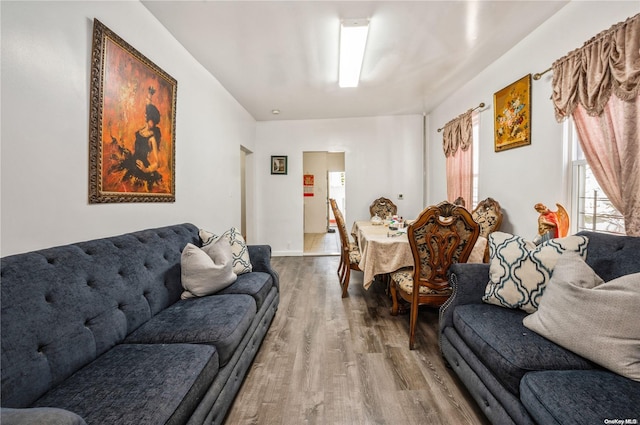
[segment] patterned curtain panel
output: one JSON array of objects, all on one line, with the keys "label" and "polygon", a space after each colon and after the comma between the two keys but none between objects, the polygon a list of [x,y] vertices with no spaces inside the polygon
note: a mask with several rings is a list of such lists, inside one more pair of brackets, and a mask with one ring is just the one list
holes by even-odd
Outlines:
[{"label": "patterned curtain panel", "polygon": [[589,40],[583,47],[556,61],[553,65],[553,100],[558,122],[568,116],[573,116],[586,159],[602,189],[615,207],[621,212],[625,219],[625,230],[628,235],[640,236],[640,133],[639,129],[640,111],[638,100],[640,87],[640,13]]},{"label": "patterned curtain panel", "polygon": [[554,62],[552,84],[553,88],[552,99],[554,103],[557,122],[572,114],[579,103],[590,116],[600,116],[612,93],[622,100],[634,101],[639,92],[640,76],[640,13],[604,31],[585,43],[583,47]]},{"label": "patterned curtain panel", "polygon": [[472,197],[473,170],[472,143],[473,139],[472,122],[472,109],[471,109],[445,124],[443,131],[443,148],[446,158],[446,166],[447,198],[450,203],[459,197],[463,197],[467,206],[471,207]]}]

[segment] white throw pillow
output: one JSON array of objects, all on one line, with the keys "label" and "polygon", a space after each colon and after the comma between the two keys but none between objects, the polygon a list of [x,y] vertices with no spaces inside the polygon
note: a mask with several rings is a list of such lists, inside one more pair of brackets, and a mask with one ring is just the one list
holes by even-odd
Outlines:
[{"label": "white throw pillow", "polygon": [[504,307],[521,309],[530,313],[536,310],[557,261],[564,253],[574,253],[586,259],[588,240],[585,236],[572,236],[549,240],[537,246],[521,237],[502,232],[494,232],[489,235],[490,258],[489,281],[486,287],[483,301]]},{"label": "white throw pillow", "polygon": [[523,323],[526,327],[554,342],[614,372],[633,380],[640,381],[640,327],[637,322],[640,317],[640,273],[630,274],[605,283],[584,261],[574,256],[564,256],[557,263],[552,277],[536,312],[524,318]]},{"label": "white throw pillow", "polygon": [[181,275],[182,285],[185,290],[180,297],[184,299],[209,295],[219,291],[236,281],[237,276],[233,271],[233,263],[231,249],[230,245],[226,241],[221,239],[220,241],[210,244],[209,252],[205,252],[196,246],[190,243],[186,245],[181,255]]},{"label": "white throw pillow", "polygon": [[484,236],[479,236],[468,258],[467,263],[483,263],[484,259],[485,252],[488,241]]},{"label": "white throw pillow", "polygon": [[250,259],[248,250],[245,241],[240,232],[237,228],[231,228],[219,236],[202,229],[198,232],[203,244],[202,248],[206,253],[208,250],[207,246],[221,238],[223,238],[227,240],[231,247],[233,256],[233,270],[238,275],[252,271],[252,265]]}]

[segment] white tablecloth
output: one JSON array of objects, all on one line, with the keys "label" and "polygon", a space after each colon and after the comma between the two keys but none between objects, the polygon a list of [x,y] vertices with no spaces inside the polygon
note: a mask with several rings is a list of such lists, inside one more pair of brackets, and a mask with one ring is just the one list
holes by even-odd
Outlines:
[{"label": "white tablecloth", "polygon": [[369,221],[356,221],[353,226],[352,233],[357,239],[361,253],[361,259],[359,266],[363,273],[363,284],[366,290],[370,287],[376,275],[390,273],[404,267],[409,267],[413,266],[413,259],[405,228],[405,232],[396,236],[389,236],[389,234],[396,234],[399,232],[390,230],[387,226],[381,225],[374,225]]}]

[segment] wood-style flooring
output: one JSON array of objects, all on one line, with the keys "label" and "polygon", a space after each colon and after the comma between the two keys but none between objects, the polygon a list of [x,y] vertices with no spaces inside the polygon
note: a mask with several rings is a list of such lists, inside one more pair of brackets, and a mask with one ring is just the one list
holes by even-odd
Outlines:
[{"label": "wood-style flooring", "polygon": [[280,300],[279,309],[251,368],[226,418],[226,425],[237,424],[299,425],[304,424],[349,425],[354,424],[427,424],[484,425],[488,422],[452,371],[445,366],[439,351],[437,333],[437,309],[421,310],[416,339],[416,350],[410,351],[408,347],[408,315],[392,317],[389,313],[391,303],[381,282],[377,282],[366,292],[362,286],[362,273],[352,272],[348,298],[342,298],[336,273],[339,256],[303,256],[299,257],[274,257],[271,264],[280,274]]},{"label": "wood-style flooring", "polygon": [[341,244],[337,228],[333,227],[334,232],[316,233],[304,233],[304,255],[340,255]]}]

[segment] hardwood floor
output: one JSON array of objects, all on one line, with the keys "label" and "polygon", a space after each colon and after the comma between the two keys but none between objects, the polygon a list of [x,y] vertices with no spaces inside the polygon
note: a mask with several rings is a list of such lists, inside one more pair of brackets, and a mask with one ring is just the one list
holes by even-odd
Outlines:
[{"label": "hardwood floor", "polygon": [[304,255],[339,255],[341,246],[339,235],[336,228],[333,227],[334,232],[316,233],[304,233]]},{"label": "hardwood floor", "polygon": [[446,368],[439,352],[437,336],[437,312],[434,308],[421,311],[415,350],[408,350],[408,315],[392,317],[389,313],[391,303],[381,282],[377,282],[366,292],[362,286],[362,274],[354,271],[349,288],[349,297],[342,299],[336,271],[339,256],[304,256],[300,257],[274,257],[271,262],[280,275],[281,294],[279,309],[242,387],[226,419],[226,424],[277,424],[288,425],[311,424],[341,425],[362,424],[489,424],[452,371]]}]

